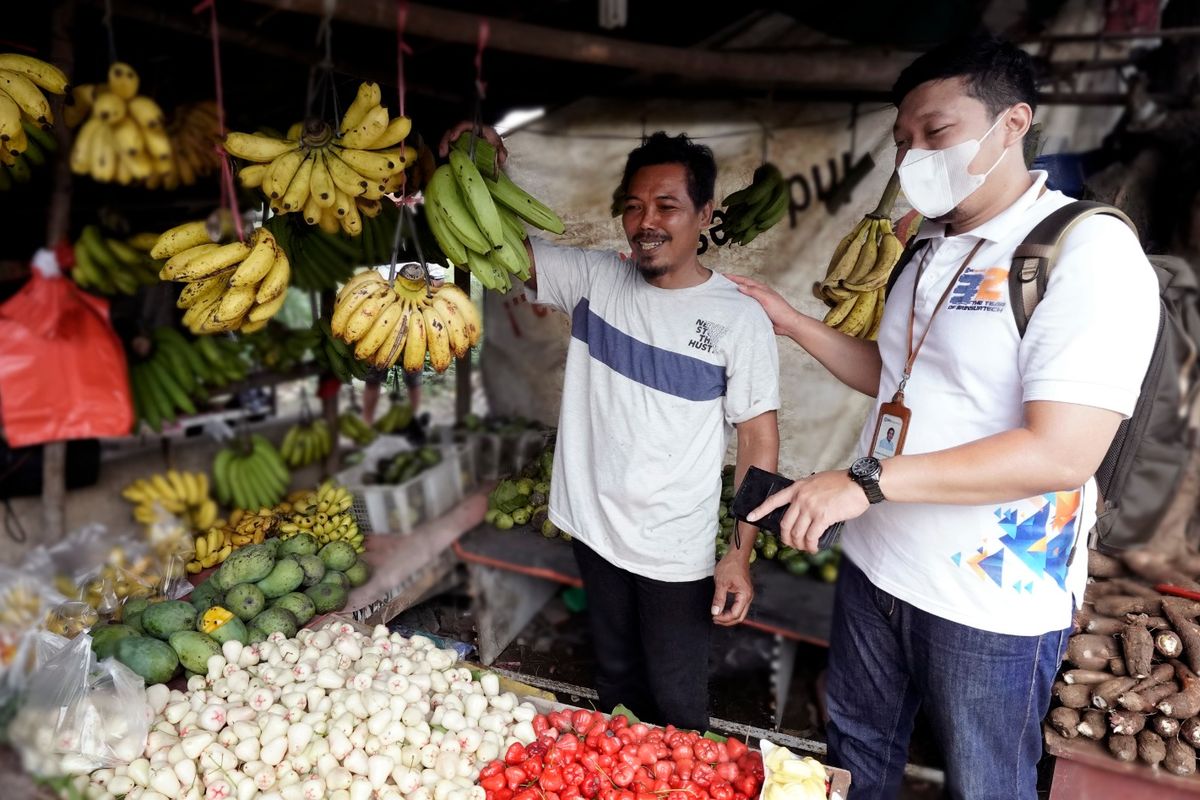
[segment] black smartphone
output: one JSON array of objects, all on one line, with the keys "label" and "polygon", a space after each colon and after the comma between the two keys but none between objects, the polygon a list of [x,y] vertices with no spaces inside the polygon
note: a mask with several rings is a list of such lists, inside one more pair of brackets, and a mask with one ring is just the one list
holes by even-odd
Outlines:
[{"label": "black smartphone", "polygon": [[[785,505],[776,509],[766,516],[752,523],[746,519],[747,515],[762,504],[768,497],[791,485],[794,481],[783,476],[751,466],[736,493],[732,503],[731,512],[734,518],[775,534],[779,535],[782,519],[789,507]],[[818,547],[823,550],[832,547],[839,537],[845,522],[838,522],[828,527],[819,540]]]}]

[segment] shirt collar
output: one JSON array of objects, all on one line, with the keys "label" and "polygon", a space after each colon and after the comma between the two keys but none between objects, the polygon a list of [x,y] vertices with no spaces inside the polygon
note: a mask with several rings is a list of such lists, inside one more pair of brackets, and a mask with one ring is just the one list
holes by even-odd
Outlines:
[{"label": "shirt collar", "polygon": [[[1029,173],[1034,180],[1033,185],[1006,209],[991,219],[962,235],[996,242],[1001,241],[1010,234],[1016,221],[1036,203],[1044,189],[1048,173],[1042,170],[1034,170]],[[926,220],[922,224],[915,237],[917,241],[940,238],[945,238],[946,224]]]}]

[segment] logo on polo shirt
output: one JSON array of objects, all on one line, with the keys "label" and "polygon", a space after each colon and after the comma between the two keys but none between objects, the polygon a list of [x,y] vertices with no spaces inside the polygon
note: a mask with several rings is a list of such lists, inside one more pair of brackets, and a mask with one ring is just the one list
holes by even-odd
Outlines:
[{"label": "logo on polo shirt", "polygon": [[1007,309],[1008,301],[1008,291],[1007,280],[1009,272],[1007,268],[994,267],[983,269],[967,269],[960,277],[948,301],[947,311],[976,311],[1001,312]]},{"label": "logo on polo shirt", "polygon": [[719,342],[728,332],[728,327],[713,322],[697,319],[695,325],[694,335],[688,342],[688,346],[701,352],[714,353]]}]

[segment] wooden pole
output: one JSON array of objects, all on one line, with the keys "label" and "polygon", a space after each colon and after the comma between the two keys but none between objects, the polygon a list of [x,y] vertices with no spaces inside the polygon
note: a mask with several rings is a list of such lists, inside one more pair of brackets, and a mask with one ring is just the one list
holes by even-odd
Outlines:
[{"label": "wooden pole", "polygon": [[[787,86],[889,88],[895,75],[912,60],[914,54],[877,47],[850,47],[816,53],[763,54],[684,48],[623,40],[412,3],[408,11],[407,35],[473,46],[477,41],[481,20],[489,24],[488,49],[548,59],[585,63],[650,73],[683,75],[693,80],[723,79],[727,81]],[[335,19],[384,30],[396,29],[396,8],[393,0],[359,0],[353,3],[337,3],[333,12]],[[324,0],[250,0],[278,10],[323,16],[329,4]]]},{"label": "wooden pole", "polygon": [[[340,462],[338,425],[339,409],[339,394],[335,392],[332,396],[322,399],[322,412],[333,441],[333,445],[323,464],[323,478],[330,478],[339,471]],[[326,319],[331,318],[336,295],[333,291],[328,290],[321,293],[321,315]],[[320,385],[320,377],[318,377],[318,388]]]},{"label": "wooden pole", "polygon": [[[57,124],[54,131],[58,144],[58,151],[54,159],[53,189],[47,214],[46,247],[53,247],[66,238],[69,230],[71,194],[71,173],[69,167],[70,137],[61,118],[62,100],[52,95]],[[47,442],[43,449],[42,503],[43,509],[43,542],[53,542],[65,536],[66,474],[66,442]],[[71,32],[75,4],[73,0],[65,0],[56,5],[52,18],[50,61],[70,76],[73,66],[73,54]]]}]

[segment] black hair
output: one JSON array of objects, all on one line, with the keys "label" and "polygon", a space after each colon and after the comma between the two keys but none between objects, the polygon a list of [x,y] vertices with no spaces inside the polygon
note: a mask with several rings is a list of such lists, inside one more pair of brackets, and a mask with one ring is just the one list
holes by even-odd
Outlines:
[{"label": "black hair", "polygon": [[893,103],[898,106],[913,89],[925,82],[959,77],[964,78],[969,96],[981,101],[993,116],[1018,103],[1026,103],[1035,111],[1037,104],[1036,72],[1031,57],[1016,45],[990,34],[976,34],[947,42],[921,55],[901,72],[891,90]]},{"label": "black hair", "polygon": [[687,173],[687,190],[695,208],[699,209],[714,198],[717,167],[711,148],[690,140],[684,133],[673,137],[662,131],[658,131],[645,139],[641,145],[630,152],[625,167],[619,193],[622,205],[633,175],[643,167],[665,164],[681,164]]}]

